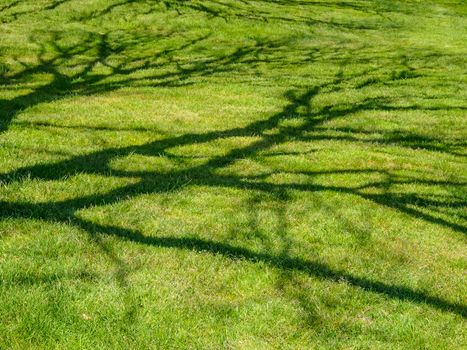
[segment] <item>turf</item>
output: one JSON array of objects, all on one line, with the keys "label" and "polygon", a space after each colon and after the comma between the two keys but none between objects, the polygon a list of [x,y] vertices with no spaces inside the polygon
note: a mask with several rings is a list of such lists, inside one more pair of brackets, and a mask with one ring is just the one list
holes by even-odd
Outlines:
[{"label": "turf", "polygon": [[97,0],[0,0],[0,349],[459,349],[467,347],[466,231],[467,227],[467,46],[467,4],[463,1],[415,1],[195,0],[191,1]]}]

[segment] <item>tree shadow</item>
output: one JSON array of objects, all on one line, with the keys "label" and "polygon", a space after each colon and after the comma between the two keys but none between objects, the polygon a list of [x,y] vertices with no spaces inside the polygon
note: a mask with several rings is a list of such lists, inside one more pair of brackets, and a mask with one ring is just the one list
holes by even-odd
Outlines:
[{"label": "tree shadow", "polygon": [[[53,164],[40,165],[21,169],[2,176],[3,183],[20,180],[25,177],[45,180],[58,179],[80,173],[105,174],[115,176],[140,176],[140,181],[100,195],[84,196],[63,201],[34,204],[30,203],[22,203],[0,202],[0,217],[16,217],[31,218],[55,222],[65,222],[76,226],[94,235],[108,234],[132,241],[153,246],[194,250],[221,254],[231,258],[263,262],[280,269],[291,269],[306,272],[320,278],[330,280],[344,280],[356,287],[390,297],[420,303],[425,303],[437,308],[466,316],[466,308],[406,287],[390,285],[329,268],[324,264],[286,256],[254,252],[244,248],[232,246],[223,243],[195,238],[148,237],[138,232],[116,227],[102,226],[76,217],[76,211],[93,206],[106,205],[146,193],[163,193],[182,188],[186,184],[179,179],[190,178],[190,185],[196,185],[250,189],[270,194],[292,190],[309,191],[333,191],[355,195],[424,220],[449,227],[454,230],[465,233],[465,227],[429,215],[408,206],[414,200],[407,195],[395,198],[394,195],[366,194],[352,188],[333,186],[298,184],[276,184],[253,181],[232,176],[219,176],[214,173],[215,169],[226,167],[237,159],[251,157],[275,144],[284,142],[329,119],[344,116],[359,108],[365,109],[367,105],[374,106],[375,101],[365,101],[362,105],[350,107],[350,111],[312,113],[305,111],[308,121],[298,128],[285,128],[278,134],[268,135],[265,131],[276,127],[284,119],[296,115],[303,117],[303,113],[296,113],[302,107],[309,107],[310,101],[320,91],[318,86],[300,94],[295,94],[288,105],[281,112],[271,116],[268,120],[255,122],[244,128],[200,134],[190,134],[138,146],[105,150]],[[134,153],[146,155],[160,154],[169,148],[182,145],[200,143],[224,137],[247,135],[262,135],[261,139],[248,146],[234,149],[225,155],[212,158],[202,165],[166,174],[140,172],[132,173],[114,171],[108,165],[113,158]],[[372,184],[376,186],[391,186],[391,180],[384,184]],[[343,78],[338,75],[334,83]],[[420,203],[421,206],[433,203]]]},{"label": "tree shadow", "polygon": [[[405,286],[388,284],[332,268],[326,264],[289,255],[284,214],[279,211],[277,215],[284,226],[278,228],[284,243],[283,251],[273,255],[267,248],[261,252],[221,242],[193,237],[149,237],[136,230],[97,224],[80,218],[78,212],[87,208],[115,203],[147,193],[156,194],[168,193],[193,185],[253,190],[264,195],[273,196],[286,207],[289,191],[314,192],[330,192],[351,195],[397,211],[412,217],[465,234],[467,227],[455,221],[437,216],[436,210],[448,207],[465,208],[467,201],[448,198],[429,199],[415,193],[397,193],[389,189],[405,182],[457,187],[466,185],[459,182],[431,182],[417,178],[402,179],[383,169],[348,169],[326,170],[302,174],[310,177],[329,174],[376,173],[385,176],[386,180],[369,183],[363,186],[325,185],[314,183],[274,183],[266,180],[269,176],[287,171],[278,170],[262,176],[246,176],[220,175],[217,170],[226,168],[240,159],[252,159],[280,144],[294,140],[313,142],[321,138],[328,141],[337,139],[361,143],[353,129],[340,129],[345,135],[340,137],[325,134],[313,135],[317,131],[333,131],[326,123],[367,111],[401,111],[409,109],[419,110],[437,108],[415,105],[397,107],[386,97],[366,97],[352,104],[330,103],[318,108],[312,102],[321,94],[344,91],[348,85],[364,88],[401,79],[416,78],[416,75],[400,75],[400,66],[407,65],[405,56],[400,56],[397,66],[399,70],[383,79],[373,79],[357,82],[387,67],[376,66],[357,73],[346,73],[346,59],[339,57],[341,69],[326,82],[286,91],[283,96],[289,101],[281,110],[265,119],[240,127],[201,133],[189,133],[135,146],[109,148],[53,163],[34,165],[0,174],[0,183],[4,186],[27,179],[58,180],[80,174],[94,174],[117,177],[135,177],[139,181],[99,194],[85,195],[71,199],[41,203],[0,201],[0,218],[28,218],[69,224],[86,231],[117,266],[119,285],[127,290],[126,266],[100,239],[108,235],[149,246],[196,251],[202,253],[219,254],[229,258],[263,263],[283,271],[299,271],[323,280],[343,281],[356,288],[390,298],[422,304],[466,317],[466,305],[454,303]],[[279,48],[284,44],[276,41],[257,41],[249,46],[235,47],[227,53],[206,56],[198,62],[179,61],[176,56],[208,40],[209,35],[183,39],[179,45],[129,58],[124,54],[142,45],[150,45],[151,41],[164,39],[162,35],[148,36],[134,34],[125,40],[119,33],[81,33],[79,42],[72,45],[63,44],[63,33],[49,31],[44,41],[42,37],[31,37],[39,48],[36,64],[30,64],[17,59],[17,64],[23,67],[19,72],[7,75],[5,86],[27,80],[38,74],[48,74],[50,78],[48,82],[33,89],[29,93],[7,100],[0,100],[0,131],[7,131],[14,118],[24,109],[69,96],[83,96],[99,94],[130,86],[176,87],[195,83],[196,79],[239,70],[240,65],[251,73],[261,63],[268,61],[274,63],[289,63]],[[227,138],[257,135],[257,140],[246,146],[235,147],[225,154],[208,158],[206,162],[183,169],[168,172],[148,171],[125,171],[112,168],[112,160],[134,154],[145,156],[169,156],[169,149],[187,145],[197,145]],[[456,150],[466,144],[444,144],[436,138],[395,131],[363,142],[397,145],[402,148],[420,148],[457,155]],[[165,1],[167,7],[178,5],[206,12],[213,16],[220,16],[218,12],[199,2]],[[309,64],[317,54],[324,55],[328,52],[323,48],[309,50],[295,60],[294,64]],[[113,4],[92,16],[103,16],[130,2],[126,1]],[[140,78],[132,76],[139,71],[156,72]],[[356,53],[345,48],[346,56]],[[283,122],[298,120],[302,122],[289,124]],[[134,317],[133,311],[129,309],[128,318]],[[367,192],[369,188],[377,189],[377,193]],[[451,107],[439,106],[439,110],[447,110]],[[54,3],[56,9],[63,1]],[[334,6],[348,6],[336,2]]]}]

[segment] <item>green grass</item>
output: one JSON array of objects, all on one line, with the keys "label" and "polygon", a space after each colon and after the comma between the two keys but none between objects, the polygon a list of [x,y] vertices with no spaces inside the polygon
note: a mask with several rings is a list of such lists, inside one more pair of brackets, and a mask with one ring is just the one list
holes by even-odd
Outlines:
[{"label": "green grass", "polygon": [[467,252],[466,248],[467,216],[467,46],[467,4],[463,1],[415,1],[195,0],[191,1],[97,0],[0,0],[0,349],[459,349],[467,347]]}]

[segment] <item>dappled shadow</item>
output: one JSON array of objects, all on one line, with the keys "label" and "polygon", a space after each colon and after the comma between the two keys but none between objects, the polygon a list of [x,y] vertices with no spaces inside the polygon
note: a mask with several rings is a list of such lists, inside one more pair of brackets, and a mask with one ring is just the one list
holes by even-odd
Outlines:
[{"label": "dappled shadow", "polygon": [[[285,246],[279,254],[272,254],[267,247],[261,252],[221,242],[193,237],[149,237],[136,230],[101,225],[82,219],[77,212],[87,208],[115,203],[145,194],[169,193],[188,186],[209,186],[253,190],[263,195],[272,195],[285,207],[290,192],[330,192],[354,196],[397,211],[414,218],[465,234],[467,227],[447,216],[437,215],[445,209],[467,207],[465,199],[452,196],[429,198],[418,193],[406,193],[394,190],[398,185],[415,183],[436,186],[462,187],[467,184],[460,182],[437,182],[417,177],[398,176],[389,170],[376,168],[326,170],[311,172],[295,172],[278,169],[259,176],[226,175],[218,172],[241,159],[255,159],[270,151],[274,155],[273,146],[292,141],[314,142],[319,140],[396,146],[402,149],[435,151],[451,156],[464,156],[465,141],[445,142],[441,139],[397,130],[375,134],[360,129],[327,127],[327,123],[364,112],[387,111],[465,109],[461,106],[425,106],[420,104],[401,105],[387,97],[377,96],[363,98],[350,104],[336,101],[317,108],[313,104],[314,99],[323,94],[379,86],[387,86],[401,79],[417,79],[421,76],[410,72],[405,54],[391,58],[396,68],[391,70],[383,64],[376,64],[357,73],[348,73],[346,64],[371,62],[372,58],[359,58],[357,49],[324,47],[303,50],[293,59],[287,41],[257,40],[216,55],[203,52],[204,56],[194,61],[179,59],[180,55],[209,40],[210,34],[191,37],[179,35],[179,45],[168,44],[159,51],[151,50],[135,56],[128,55],[151,43],[179,33],[147,34],[112,32],[100,33],[79,31],[76,43],[71,45],[63,41],[64,33],[50,31],[30,36],[39,49],[35,63],[22,62],[20,58],[15,59],[21,70],[3,76],[3,88],[27,81],[37,74],[46,74],[49,78],[44,84],[33,88],[28,93],[9,99],[0,100],[0,131],[7,131],[16,116],[24,109],[62,98],[100,94],[125,87],[143,86],[158,87],[175,87],[192,84],[220,73],[233,72],[256,73],[259,65],[310,65],[315,60],[333,60],[341,68],[325,82],[290,89],[283,94],[288,101],[281,110],[265,119],[252,122],[246,126],[200,133],[189,133],[133,146],[108,148],[53,163],[28,166],[0,174],[0,183],[4,186],[28,180],[58,180],[80,174],[97,174],[105,176],[138,178],[136,182],[99,194],[92,194],[64,200],[38,203],[23,201],[0,201],[0,218],[30,218],[73,225],[87,232],[117,266],[120,286],[127,289],[125,264],[100,240],[102,236],[108,235],[150,246],[190,250],[267,264],[278,269],[300,271],[324,280],[343,281],[354,287],[391,298],[426,304],[438,309],[466,316],[466,307],[406,286],[384,283],[330,267],[324,263],[291,256],[287,248],[286,225],[277,229]],[[115,159],[131,155],[177,157],[170,153],[171,148],[205,143],[227,138],[256,136],[249,145],[233,148],[225,154],[206,158],[204,163],[168,172],[148,171],[127,171],[114,168],[111,163]],[[223,3],[212,1],[200,2],[164,1],[166,7],[180,11],[187,9],[206,12],[210,16],[226,18],[249,16],[244,9],[250,3],[241,1],[229,8]],[[333,175],[376,174],[386,179],[355,186],[316,183],[313,177]],[[27,127],[84,128],[95,130],[125,130],[118,127],[62,126],[44,122],[18,122]],[[309,178],[307,182],[276,183],[268,180],[276,174],[300,174]],[[104,16],[134,1],[114,2],[100,11],[92,13],[87,19]],[[434,53],[418,54],[417,59],[422,61]],[[272,18],[268,14],[256,13],[253,18]],[[335,7],[350,7],[348,3],[332,2]],[[66,1],[59,1],[46,9],[53,10]],[[355,5],[355,11],[366,11],[363,5]],[[279,211],[277,215],[285,225],[285,215]],[[130,131],[153,131],[131,127]],[[375,56],[384,56],[384,52],[375,52]],[[382,72],[377,80],[370,77]],[[314,21],[304,20],[308,25]]]}]

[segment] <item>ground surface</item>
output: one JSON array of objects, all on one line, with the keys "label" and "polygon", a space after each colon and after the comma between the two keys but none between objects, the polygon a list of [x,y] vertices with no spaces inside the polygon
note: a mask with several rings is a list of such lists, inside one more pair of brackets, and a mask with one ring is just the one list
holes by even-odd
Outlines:
[{"label": "ground surface", "polygon": [[0,0],[0,348],[22,349],[157,349],[459,349],[466,346],[467,287],[466,272],[467,90],[466,66],[467,4],[463,1],[307,1],[303,0],[243,1]]}]

